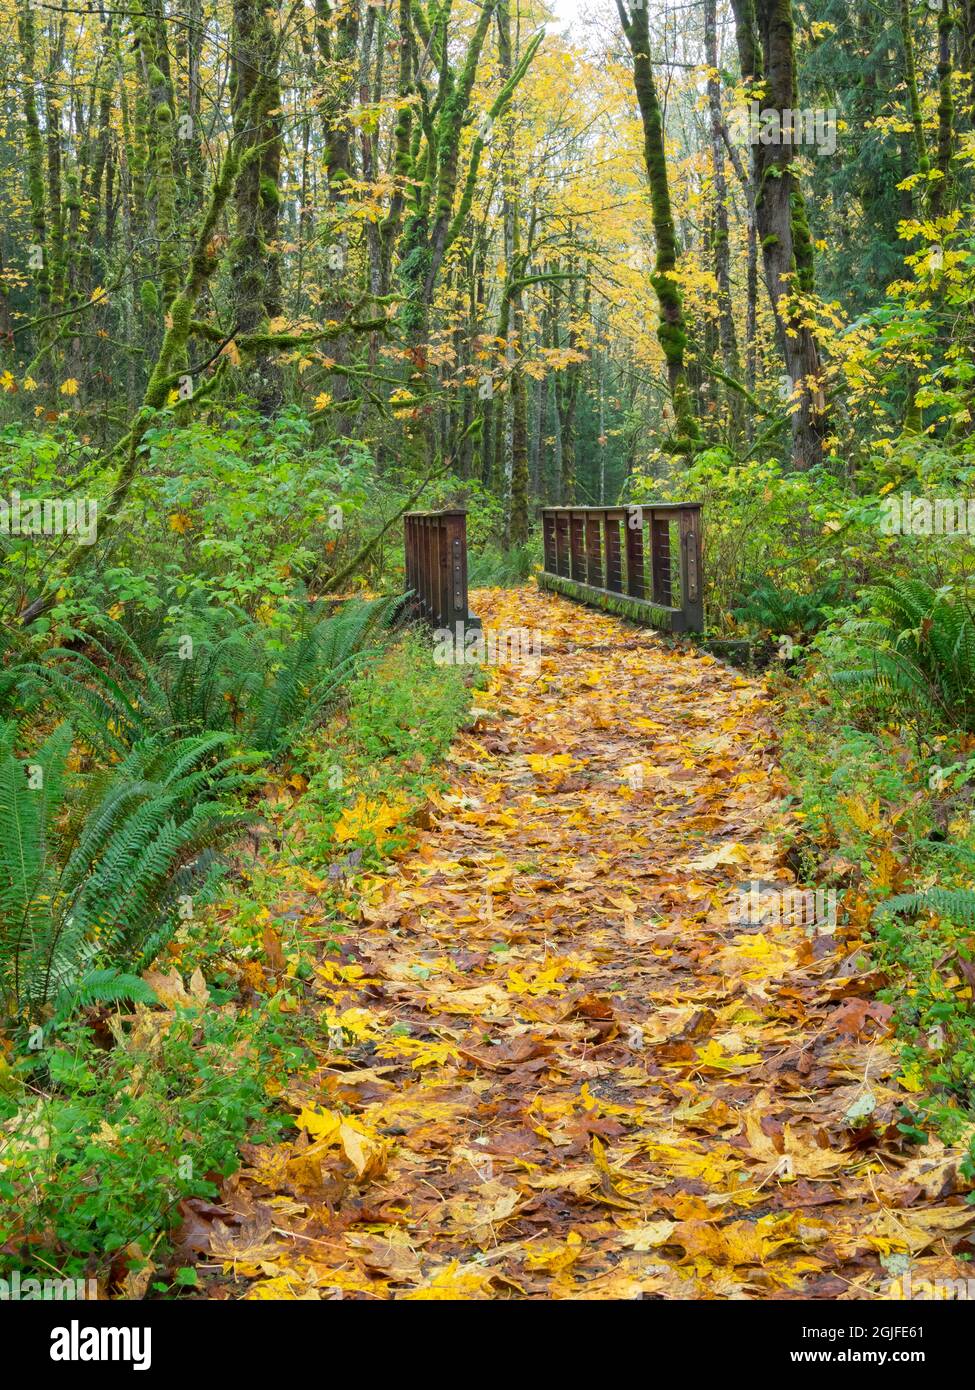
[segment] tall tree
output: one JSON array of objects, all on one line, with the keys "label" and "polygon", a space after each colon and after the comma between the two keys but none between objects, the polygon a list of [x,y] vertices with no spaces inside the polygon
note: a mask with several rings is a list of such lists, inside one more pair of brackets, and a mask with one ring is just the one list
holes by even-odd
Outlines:
[{"label": "tall tree", "polygon": [[[791,139],[781,138],[778,143],[752,142],[757,221],[767,278],[788,378],[797,400],[792,416],[792,466],[803,471],[821,463],[827,423],[819,345],[806,317],[796,303],[796,292],[812,292],[814,281],[813,247]],[[792,114],[799,107],[792,0],[732,0],[742,74],[753,93],[761,93],[763,110],[774,115],[780,132],[791,131]]]},{"label": "tall tree", "polygon": [[650,186],[656,254],[653,282],[660,309],[657,336],[665,358],[676,427],[675,452],[692,453],[700,441],[700,431],[694,408],[685,357],[688,336],[680,289],[675,278],[678,248],[670,195],[663,118],[655,84],[650,46],[648,11],[645,3],[634,3],[628,12],[624,0],[616,0],[622,27],[632,55],[634,83],[644,131],[644,154]]}]

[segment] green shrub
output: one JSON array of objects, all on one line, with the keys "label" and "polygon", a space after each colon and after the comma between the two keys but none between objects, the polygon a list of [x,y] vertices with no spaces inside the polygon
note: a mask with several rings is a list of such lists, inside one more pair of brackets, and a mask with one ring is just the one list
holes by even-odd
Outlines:
[{"label": "green shrub", "polygon": [[135,1245],[160,1264],[163,1256],[155,1236],[180,1220],[179,1201],[186,1197],[216,1195],[218,1178],[237,1167],[241,1140],[272,1141],[284,1122],[268,1112],[267,1083],[300,1063],[304,1055],[296,1032],[299,1023],[272,999],[252,1013],[238,1014],[228,1006],[179,1007],[173,1012],[143,1010],[128,1031],[117,1018],[110,1020],[115,1038],[112,1046],[79,1020],[58,1031],[41,1051],[25,1055],[0,1092],[0,1265],[69,1277],[106,1275],[117,1253]]},{"label": "green shrub", "polygon": [[537,538],[507,551],[492,545],[470,555],[468,580],[470,588],[516,587],[527,582],[536,566],[541,564],[541,547]]},{"label": "green shrub", "polygon": [[936,590],[921,579],[894,577],[874,585],[866,595],[867,616],[847,619],[824,649],[839,667],[830,672],[834,684],[852,691],[884,713],[894,711],[909,715],[921,726],[933,723],[968,729],[975,727],[975,623],[966,599],[949,586]]},{"label": "green shrub", "polygon": [[0,814],[5,830],[0,840],[0,994],[5,1014],[23,1019],[64,1015],[79,1003],[146,995],[140,981],[117,971],[141,968],[152,960],[178,924],[180,907],[197,889],[205,896],[218,869],[214,850],[239,832],[249,818],[233,811],[230,797],[252,783],[251,760],[231,750],[228,734],[138,744],[115,768],[81,777],[68,770],[74,731],[62,724],[24,762],[15,755],[18,732],[15,723],[0,725]]},{"label": "green shrub", "polygon": [[328,730],[327,748],[317,755],[318,770],[313,773],[297,814],[310,838],[307,849],[314,856],[331,859],[336,854],[335,827],[342,814],[364,800],[376,807],[384,802],[401,810],[388,838],[371,832],[367,810],[352,822],[362,828],[345,846],[347,850],[362,849],[375,861],[377,848],[385,850],[406,843],[408,815],[423,801],[427,788],[440,777],[436,766],[449,747],[469,705],[468,680],[477,678],[469,668],[436,665],[428,636],[411,630],[378,661],[369,665],[350,683],[344,717]]},{"label": "green shrub", "polygon": [[828,607],[837,600],[839,585],[833,581],[808,594],[802,594],[780,589],[770,583],[762,584],[752,591],[745,603],[734,611],[735,618],[739,621],[776,634],[809,634],[817,630],[825,621]]},{"label": "green shrub", "polygon": [[85,650],[55,649],[35,671],[35,679],[66,705],[88,741],[110,754],[123,754],[136,740],[159,736],[178,737],[210,730],[231,732],[249,746],[272,755],[296,739],[316,721],[381,632],[391,608],[390,600],[352,600],[332,616],[320,602],[295,611],[281,635],[250,618],[241,609],[217,610],[207,605],[191,604],[161,638],[156,651],[144,652],[121,624],[105,617],[90,624],[94,631],[85,634]]}]

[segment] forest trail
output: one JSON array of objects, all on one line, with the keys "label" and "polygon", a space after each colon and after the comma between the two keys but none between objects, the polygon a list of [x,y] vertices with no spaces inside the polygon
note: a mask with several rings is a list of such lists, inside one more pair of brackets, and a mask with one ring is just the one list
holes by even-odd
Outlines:
[{"label": "forest trail", "polygon": [[[752,879],[789,888],[782,781],[763,683],[603,614],[530,590],[477,592],[471,603],[490,629],[525,627],[542,631],[541,668],[497,667],[471,727],[452,748],[450,794],[434,797],[415,847],[373,882],[338,963],[321,966],[322,1064],[287,1093],[300,1127],[294,1142],[252,1148],[210,1212],[206,1280],[210,1297],[589,1298],[878,1298],[911,1256],[914,1279],[966,1273],[944,1250],[975,1217],[957,1194],[959,1151],[910,1145],[895,1124],[906,1095],[886,1033],[888,1010],[871,1002],[862,960],[842,926],[836,938],[795,925],[730,920],[728,906]],[[344,1051],[323,1044],[341,1026]]]}]

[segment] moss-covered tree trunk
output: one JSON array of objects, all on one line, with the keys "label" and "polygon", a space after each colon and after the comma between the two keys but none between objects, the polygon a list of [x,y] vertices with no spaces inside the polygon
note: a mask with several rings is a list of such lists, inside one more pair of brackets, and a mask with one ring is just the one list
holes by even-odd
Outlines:
[{"label": "moss-covered tree trunk", "polygon": [[[526,263],[521,247],[520,202],[515,169],[515,136],[514,113],[508,108],[504,152],[502,215],[506,269],[505,297],[509,310],[505,327],[506,351],[506,371],[509,387],[507,399],[509,416],[505,429],[506,543],[522,545],[528,536],[528,429],[525,381],[519,360],[524,329],[523,285]],[[507,86],[514,72],[511,13],[508,0],[500,0],[498,11],[499,53],[503,85]]]},{"label": "moss-covered tree trunk", "polygon": [[395,181],[388,211],[380,229],[382,254],[381,265],[381,293],[388,293],[392,283],[394,251],[399,237],[405,208],[408,182],[412,175],[411,143],[412,139],[413,113],[409,100],[412,90],[412,57],[410,11],[410,0],[399,0],[398,17],[398,48],[397,117],[393,133],[392,173]]},{"label": "moss-covered tree trunk", "polygon": [[150,199],[155,230],[156,266],[153,292],[145,295],[161,315],[167,312],[179,288],[181,253],[177,224],[176,137],[176,112],[165,26],[158,0],[147,0],[134,9],[134,24],[138,47],[146,113]]},{"label": "moss-covered tree trunk", "polygon": [[[562,379],[556,386],[556,407],[560,453],[559,486],[560,504],[569,505],[576,501],[576,417],[581,379],[581,363],[571,360],[560,375]],[[581,309],[576,292],[574,279],[569,279],[569,293],[567,303],[567,327],[565,345],[573,355],[578,352],[580,340],[579,321],[588,311],[590,284],[587,274],[584,278]]]},{"label": "moss-covered tree trunk", "polygon": [[317,0],[316,13],[319,21],[316,27],[319,51],[319,88],[321,93],[319,108],[323,126],[325,167],[328,190],[332,198],[345,197],[344,186],[353,176],[352,128],[349,117],[359,84],[359,9],[354,0],[334,8],[325,0]]},{"label": "moss-covered tree trunk", "polygon": [[[480,60],[480,56],[499,0],[485,0],[458,75],[449,64],[445,10],[442,15],[439,35],[435,29],[419,36],[430,45],[440,68],[435,118],[430,112],[420,167],[412,160],[419,189],[414,209],[404,233],[401,278],[407,299],[403,314],[404,328],[416,344],[426,340],[430,307],[449,242],[459,175],[460,143]],[[423,8],[417,6],[413,16],[420,22]]]},{"label": "moss-covered tree trunk", "polygon": [[917,77],[915,51],[910,5],[910,0],[900,0],[898,15],[901,40],[903,50],[905,79],[913,143],[918,173],[926,175],[930,167]]},{"label": "moss-covered tree trunk", "polygon": [[954,99],[952,87],[953,73],[951,46],[954,23],[949,0],[942,0],[938,18],[938,127],[936,168],[939,176],[932,184],[930,205],[932,214],[937,217],[950,209],[953,202]]},{"label": "moss-covered tree trunk", "polygon": [[622,0],[617,0],[617,7],[632,56],[634,83],[644,131],[644,152],[650,187],[656,254],[652,280],[659,304],[658,340],[665,359],[675,418],[676,437],[673,445],[675,452],[692,453],[700,444],[700,431],[693,404],[685,357],[687,334],[680,290],[674,278],[678,256],[677,239],[672,210],[666,161],[663,119],[653,74],[649,36],[648,10],[645,3],[634,3],[628,11]]},{"label": "moss-covered tree trunk", "polygon": [[44,80],[45,135],[47,174],[47,211],[50,255],[49,266],[50,297],[53,305],[58,308],[63,302],[66,271],[64,253],[64,221],[62,203],[62,170],[63,66],[66,22],[62,0],[62,14],[51,18],[48,34],[49,61]]},{"label": "moss-covered tree trunk", "polygon": [[[819,344],[795,303],[795,293],[813,290],[813,250],[791,141],[782,140],[777,144],[752,144],[756,216],[766,275],[775,313],[779,340],[791,388],[797,395],[797,407],[792,414],[792,467],[802,471],[821,463],[828,422],[822,384]],[[761,90],[763,110],[777,113],[780,129],[784,128],[783,112],[796,110],[798,99],[791,0],[732,0],[742,75],[754,90]]]},{"label": "moss-covered tree trunk", "polygon": [[[242,150],[253,155],[244,161],[234,190],[236,222],[231,261],[236,325],[241,333],[254,333],[280,310],[280,282],[275,248],[279,203],[278,172],[280,161],[280,89],[277,50],[271,19],[260,0],[234,0],[233,19],[231,89],[235,134]],[[244,385],[263,415],[271,415],[282,401],[282,377],[275,356],[258,350],[249,360],[244,371]],[[252,96],[259,91],[260,101]]]},{"label": "moss-covered tree trunk", "polygon": [[18,0],[17,16],[20,51],[22,90],[26,135],[25,152],[30,208],[31,243],[28,249],[28,263],[31,269],[37,296],[37,306],[41,317],[47,312],[50,301],[49,255],[44,178],[44,150],[36,94],[36,32],[30,0]]},{"label": "moss-covered tree trunk", "polygon": [[[716,0],[705,0],[704,16],[705,26],[705,56],[708,69],[707,90],[710,126],[710,139],[714,208],[713,239],[713,258],[718,300],[718,335],[724,371],[736,379],[740,372],[737,339],[732,311],[729,238],[728,193],[725,171],[725,156],[717,41]],[[740,395],[732,391],[728,402],[736,413]]]}]

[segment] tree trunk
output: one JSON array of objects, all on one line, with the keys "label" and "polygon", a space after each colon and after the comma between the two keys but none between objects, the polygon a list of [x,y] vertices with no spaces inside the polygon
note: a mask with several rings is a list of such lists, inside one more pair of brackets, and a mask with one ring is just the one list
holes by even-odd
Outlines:
[{"label": "tree trunk", "polygon": [[[710,136],[714,205],[713,255],[718,294],[718,334],[723,366],[726,373],[737,379],[740,372],[736,334],[732,311],[729,248],[729,226],[720,80],[718,70],[716,0],[705,0],[705,53],[708,70],[707,90],[710,121]],[[734,411],[741,397],[733,392],[730,402]]]},{"label": "tree trunk", "polygon": [[[803,471],[821,463],[827,424],[818,341],[795,306],[794,292],[811,291],[813,284],[812,248],[801,191],[794,169],[792,143],[784,141],[778,144],[753,143],[753,175],[756,194],[756,219],[790,390],[796,393],[797,407],[792,414],[792,467]],[[782,113],[798,107],[791,0],[732,0],[742,75],[751,86],[762,84],[765,110],[777,112],[780,131],[785,123]]]},{"label": "tree trunk", "polygon": [[[268,15],[259,0],[234,0],[233,17],[231,90],[235,132],[242,151],[253,151],[252,157],[244,160],[235,191],[236,227],[232,258],[236,326],[241,333],[255,332],[266,320],[280,312],[280,285],[276,254],[272,246],[276,233],[280,197],[277,176],[280,159],[280,118],[274,114],[281,103],[275,40]],[[262,415],[272,415],[282,401],[281,369],[270,353],[256,352],[244,372],[246,390],[253,396]],[[250,97],[260,83],[261,99],[255,106]],[[274,64],[274,72],[266,71],[267,64]]]},{"label": "tree trunk", "polygon": [[617,0],[617,7],[633,60],[634,82],[644,130],[644,154],[650,185],[656,255],[653,283],[660,309],[657,336],[665,358],[676,427],[673,452],[692,454],[700,442],[700,431],[694,409],[685,361],[687,337],[681,294],[673,276],[677,265],[678,249],[670,197],[662,116],[653,75],[649,37],[648,11],[643,0],[634,4],[628,13],[622,0]]}]

